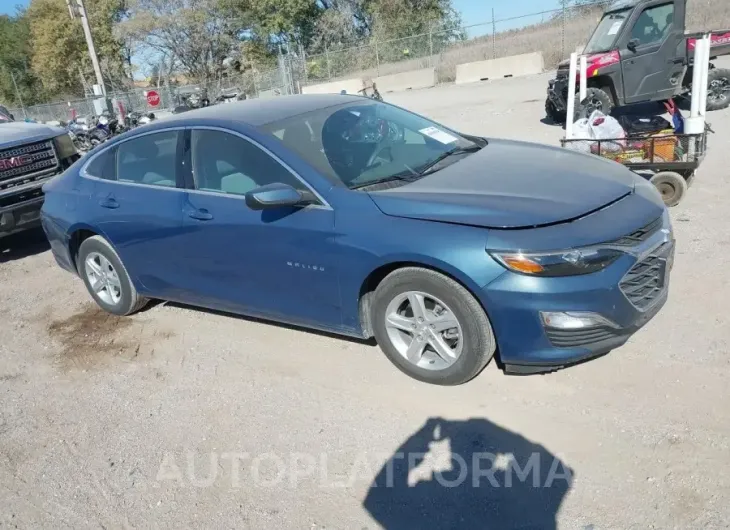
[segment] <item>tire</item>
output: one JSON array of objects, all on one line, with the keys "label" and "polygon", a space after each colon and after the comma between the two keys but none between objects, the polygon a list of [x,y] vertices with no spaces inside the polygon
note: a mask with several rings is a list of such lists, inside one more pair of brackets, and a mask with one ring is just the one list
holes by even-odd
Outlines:
[{"label": "tire", "polygon": [[[138,311],[147,304],[148,300],[138,294],[128,275],[127,271],[116,252],[102,236],[92,236],[83,241],[79,248],[76,261],[78,274],[83,280],[87,289],[95,301],[101,308],[110,313],[121,316],[128,315]],[[89,271],[91,267],[86,263],[91,257],[95,262],[109,276],[105,288],[100,293],[92,287]],[[109,273],[115,272],[117,281],[112,280]],[[104,259],[112,268],[111,272],[105,265]]]},{"label": "tire", "polygon": [[680,203],[687,191],[688,187],[688,183],[682,175],[674,172],[665,171],[656,174],[649,180],[658,190],[662,196],[664,203],[667,207],[673,207]]},{"label": "tire", "polygon": [[[457,282],[435,271],[417,267],[406,267],[393,272],[380,283],[375,291],[371,315],[375,337],[381,349],[392,363],[403,372],[414,379],[431,384],[451,386],[466,383],[480,373],[492,358],[496,349],[496,342],[489,319],[479,303],[470,292]],[[425,323],[418,324],[409,300],[409,292],[411,297],[417,292],[425,297]],[[424,338],[417,344],[423,350],[413,358],[418,358],[418,363],[408,360],[406,355],[408,344],[415,345],[419,334]],[[386,318],[400,307],[406,309],[396,316],[398,326],[386,325]],[[432,343],[448,347],[455,359],[445,355],[438,355]],[[456,327],[439,331],[430,329],[445,321],[456,322]],[[433,311],[438,309],[429,301],[438,303],[445,311],[437,316]],[[417,330],[403,331],[417,325]],[[454,332],[459,336],[458,340],[453,340]],[[449,347],[455,343],[455,350]]]},{"label": "tire", "polygon": [[718,69],[716,68],[709,71],[708,78],[708,89],[707,110],[712,111],[721,110],[730,107],[730,69]]},{"label": "tire", "polygon": [[556,124],[561,124],[565,123],[566,119],[566,113],[558,110],[553,102],[547,99],[545,103],[545,108],[546,116]]},{"label": "tire", "polygon": [[590,117],[594,110],[600,110],[604,115],[609,115],[613,108],[613,101],[611,96],[605,91],[599,88],[588,88],[585,99],[581,102],[579,93],[576,94],[575,112],[574,121],[581,119]]}]

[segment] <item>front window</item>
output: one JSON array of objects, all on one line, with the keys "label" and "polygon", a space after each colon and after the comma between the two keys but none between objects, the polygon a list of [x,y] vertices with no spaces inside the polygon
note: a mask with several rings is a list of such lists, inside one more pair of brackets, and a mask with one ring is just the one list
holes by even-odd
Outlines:
[{"label": "front window", "polygon": [[427,171],[439,170],[453,152],[455,161],[460,153],[466,156],[468,151],[482,147],[470,140],[431,121],[396,107],[379,102],[367,101],[329,107],[262,126],[264,129],[278,137],[287,147],[294,151],[332,181],[344,183],[348,188],[360,188],[393,179],[409,180],[419,178]]},{"label": "front window", "polygon": [[637,40],[640,45],[656,44],[662,42],[673,26],[674,8],[674,4],[665,4],[646,9],[640,16],[632,29],[631,38]]},{"label": "front window", "polygon": [[632,10],[629,8],[605,14],[599,23],[584,49],[584,54],[590,54],[609,51],[613,48],[618,37]]}]

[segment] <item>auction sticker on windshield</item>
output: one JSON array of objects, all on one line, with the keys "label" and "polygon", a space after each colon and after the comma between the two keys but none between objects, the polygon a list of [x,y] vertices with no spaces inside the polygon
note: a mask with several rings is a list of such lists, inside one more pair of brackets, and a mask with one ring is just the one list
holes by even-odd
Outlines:
[{"label": "auction sticker on windshield", "polygon": [[616,35],[619,31],[621,28],[623,24],[623,20],[615,22],[614,23],[610,28],[608,32],[608,35]]},{"label": "auction sticker on windshield", "polygon": [[435,127],[432,126],[419,130],[420,133],[433,139],[441,143],[446,144],[452,143],[457,141],[457,138]]}]

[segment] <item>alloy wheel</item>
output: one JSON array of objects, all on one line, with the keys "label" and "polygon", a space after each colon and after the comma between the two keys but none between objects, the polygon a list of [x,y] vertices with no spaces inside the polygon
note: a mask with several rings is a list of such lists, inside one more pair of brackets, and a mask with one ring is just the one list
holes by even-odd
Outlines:
[{"label": "alloy wheel", "polygon": [[92,252],[87,257],[85,261],[85,271],[89,285],[96,295],[104,302],[109,305],[116,306],[120,301],[122,296],[120,279],[118,274],[114,267],[108,259],[98,252]]},{"label": "alloy wheel", "polygon": [[455,314],[444,302],[432,295],[419,291],[409,291],[399,295],[390,302],[385,311],[385,326],[389,339],[400,355],[410,363],[420,368],[431,370],[442,370],[453,365],[461,355],[463,347],[463,333],[461,324]]}]

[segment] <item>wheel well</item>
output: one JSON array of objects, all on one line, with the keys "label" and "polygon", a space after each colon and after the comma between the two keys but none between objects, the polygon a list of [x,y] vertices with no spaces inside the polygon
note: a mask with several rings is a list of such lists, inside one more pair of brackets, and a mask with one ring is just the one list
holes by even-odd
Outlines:
[{"label": "wheel well", "polygon": [[74,268],[77,268],[76,260],[79,249],[84,240],[88,239],[90,237],[98,235],[94,232],[90,230],[85,229],[81,229],[74,232],[70,238],[69,247],[69,254],[71,258]]},{"label": "wheel well", "polygon": [[610,77],[606,76],[599,76],[597,77],[592,77],[588,78],[587,86],[590,88],[595,88],[600,89],[607,93],[611,97],[613,106],[616,106],[618,98],[613,81]]},{"label": "wheel well", "polygon": [[488,316],[488,312],[484,307],[480,299],[470,288],[457,278],[441,269],[420,263],[416,262],[394,262],[382,266],[372,271],[364,281],[360,289],[359,296],[359,316],[364,338],[371,338],[373,334],[371,315],[372,300],[375,291],[384,278],[396,270],[408,267],[416,267],[431,270],[450,278],[458,283],[468,291],[477,301]]}]

